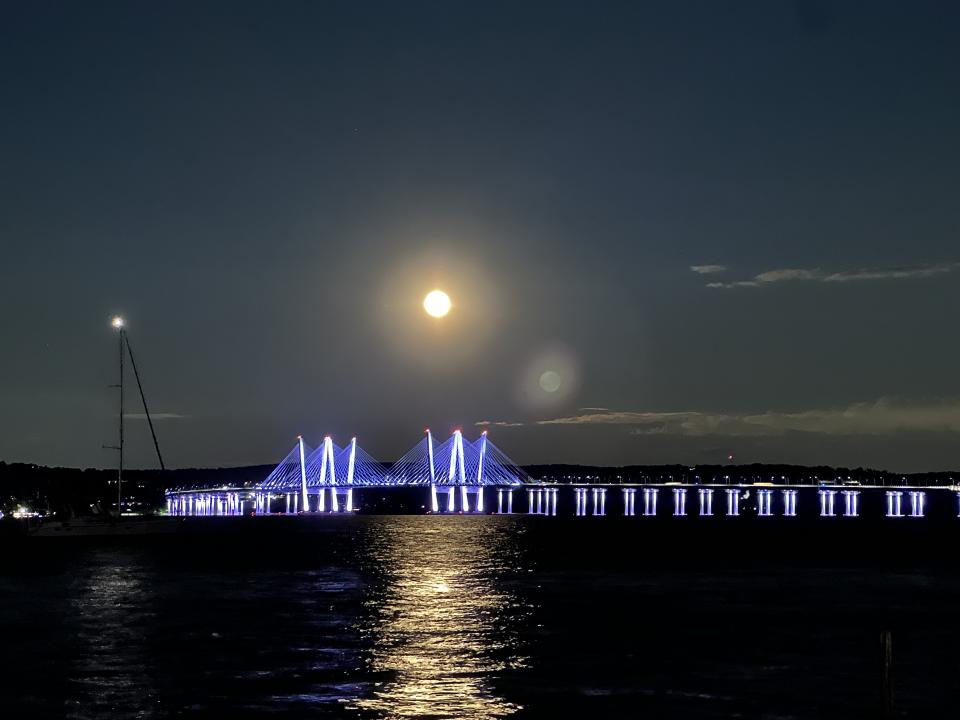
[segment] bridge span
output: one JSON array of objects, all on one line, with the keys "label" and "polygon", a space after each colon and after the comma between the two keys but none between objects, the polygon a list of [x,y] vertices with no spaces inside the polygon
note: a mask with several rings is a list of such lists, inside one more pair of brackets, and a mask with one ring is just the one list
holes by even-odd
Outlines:
[{"label": "bridge span", "polygon": [[951,487],[896,487],[833,485],[710,484],[653,483],[641,484],[544,483],[532,478],[497,447],[484,432],[472,443],[458,430],[439,444],[428,429],[421,441],[390,466],[379,462],[359,447],[355,437],[341,448],[328,436],[314,449],[301,438],[264,480],[254,486],[167,490],[166,513],[178,516],[294,515],[324,513],[354,513],[362,510],[364,493],[399,488],[423,488],[425,511],[438,514],[508,514],[641,517],[710,518],[815,516],[825,518],[889,518],[960,517],[960,489]]}]

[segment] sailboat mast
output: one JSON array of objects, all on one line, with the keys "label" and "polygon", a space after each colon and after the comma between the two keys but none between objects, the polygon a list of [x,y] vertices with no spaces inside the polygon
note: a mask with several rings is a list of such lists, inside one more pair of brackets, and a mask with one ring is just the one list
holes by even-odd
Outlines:
[{"label": "sailboat mast", "polygon": [[125,329],[121,324],[118,335],[119,343],[119,444],[118,448],[119,452],[117,487],[117,506],[118,518],[122,513],[121,505],[122,495],[122,480],[124,460],[124,379]]},{"label": "sailboat mast", "polygon": [[113,328],[118,331],[119,371],[119,384],[111,387],[119,387],[119,403],[118,424],[119,442],[117,446],[103,446],[107,448],[117,450],[119,454],[117,482],[117,514],[121,516],[122,502],[122,490],[124,459],[125,384],[125,354],[129,354],[130,361],[134,374],[147,421],[150,429],[161,470],[165,469],[153,423],[150,414],[133,351],[126,333],[124,319],[120,316],[115,316],[111,322]]},{"label": "sailboat mast", "polygon": [[111,387],[119,387],[119,402],[118,425],[119,442],[117,446],[103,446],[109,449],[117,450],[119,456],[117,482],[117,516],[121,515],[122,486],[124,458],[124,417],[125,411],[124,380],[125,324],[123,318],[119,316],[114,316],[111,322],[112,327],[118,331],[118,338],[119,384]]}]

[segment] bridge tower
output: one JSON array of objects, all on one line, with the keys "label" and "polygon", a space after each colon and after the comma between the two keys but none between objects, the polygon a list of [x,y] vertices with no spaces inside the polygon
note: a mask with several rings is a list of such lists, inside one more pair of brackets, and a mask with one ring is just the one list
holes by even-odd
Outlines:
[{"label": "bridge tower", "polygon": [[[307,482],[304,443],[302,435],[298,435],[299,455],[299,461],[301,488],[301,498],[302,508],[306,511],[309,507],[308,503]],[[296,507],[294,511],[296,512]]]},{"label": "bridge tower", "polygon": [[423,486],[429,488],[429,508],[431,512],[486,512],[485,491],[489,488],[498,488],[499,508],[502,513],[504,498],[509,513],[512,509],[512,492],[515,487],[522,486],[530,481],[529,476],[490,441],[485,430],[473,443],[464,438],[461,430],[455,430],[449,438],[441,443],[435,443],[433,433],[428,428],[419,442],[392,465],[387,473],[387,484],[395,486]]},{"label": "bridge tower", "polygon": [[332,437],[326,436],[323,441],[320,472],[318,480],[318,512],[325,512],[325,491],[329,485],[330,491],[331,509],[334,513],[339,511],[339,504],[336,491],[337,482]]},{"label": "bridge tower", "polygon": [[429,463],[431,502],[431,509],[433,513],[439,512],[439,507],[436,486],[436,474],[434,460],[433,441],[430,429],[426,429]]},{"label": "bridge tower", "polygon": [[353,493],[354,475],[356,463],[356,437],[352,437],[348,449],[349,456],[348,461],[347,484],[348,486],[346,494],[346,512],[350,513],[353,512]]}]

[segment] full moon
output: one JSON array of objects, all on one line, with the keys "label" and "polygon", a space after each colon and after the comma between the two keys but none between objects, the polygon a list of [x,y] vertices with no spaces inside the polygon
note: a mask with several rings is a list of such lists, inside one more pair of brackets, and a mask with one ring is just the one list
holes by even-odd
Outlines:
[{"label": "full moon", "polygon": [[448,295],[441,290],[437,289],[428,293],[424,299],[423,306],[426,312],[432,317],[439,318],[446,316],[449,312],[451,308],[451,301]]}]

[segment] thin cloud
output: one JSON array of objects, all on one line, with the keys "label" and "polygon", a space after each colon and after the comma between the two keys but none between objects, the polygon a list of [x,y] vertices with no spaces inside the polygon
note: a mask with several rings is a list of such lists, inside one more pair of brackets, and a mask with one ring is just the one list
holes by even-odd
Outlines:
[{"label": "thin cloud", "polygon": [[484,427],[494,426],[495,427],[520,427],[525,424],[522,422],[496,421],[485,420],[475,422],[475,426]]},{"label": "thin cloud", "polygon": [[690,270],[701,275],[722,273],[726,271],[726,266],[717,264],[706,264],[704,265],[696,265],[690,266]]},{"label": "thin cloud", "polygon": [[923,279],[951,273],[960,268],[960,263],[943,263],[921,266],[882,268],[865,268],[853,270],[834,272],[825,271],[819,268],[784,268],[765,271],[756,275],[751,279],[726,283],[720,282],[707,283],[706,287],[727,289],[746,287],[755,287],[784,282],[806,282],[839,283],[888,280]]},{"label": "thin cloud", "polygon": [[866,435],[881,436],[904,432],[939,432],[960,433],[960,400],[918,402],[882,397],[878,401],[858,403],[838,408],[813,409],[796,412],[767,411],[755,414],[732,414],[695,411],[653,412],[584,409],[575,415],[538,421],[536,425],[633,425],[632,433],[642,435],[664,434],[693,436],[768,436],[796,432],[830,435]]},{"label": "thin cloud", "polygon": [[873,280],[900,279],[921,279],[946,274],[960,268],[960,263],[949,263],[945,264],[906,268],[894,268],[883,270],[864,269],[853,271],[834,273],[824,278],[823,282],[843,282]]}]

